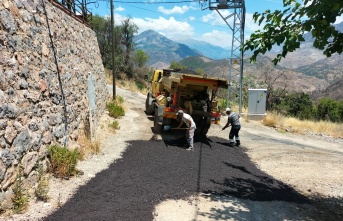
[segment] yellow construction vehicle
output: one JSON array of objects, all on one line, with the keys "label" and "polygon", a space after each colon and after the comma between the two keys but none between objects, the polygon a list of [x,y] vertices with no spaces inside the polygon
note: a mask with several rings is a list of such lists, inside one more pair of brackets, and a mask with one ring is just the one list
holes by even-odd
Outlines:
[{"label": "yellow construction vehicle", "polygon": [[162,70],[155,70],[152,77],[151,88],[150,92],[148,92],[146,102],[146,114],[154,116],[154,132],[157,133],[161,132],[164,126],[172,127],[179,124],[176,113],[180,109],[191,115],[197,126],[196,133],[206,135],[210,127],[211,123],[219,124],[220,122],[221,115],[216,98],[216,94],[219,88],[227,88],[228,84],[227,80],[213,77],[208,77],[205,75],[197,75],[189,71],[181,70],[164,69]]}]

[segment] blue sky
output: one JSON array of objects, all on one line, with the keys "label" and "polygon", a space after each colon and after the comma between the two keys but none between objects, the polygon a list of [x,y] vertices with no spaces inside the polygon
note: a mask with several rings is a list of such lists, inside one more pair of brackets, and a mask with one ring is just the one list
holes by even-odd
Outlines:
[{"label": "blue sky", "polygon": [[[122,0],[120,1],[114,1],[114,5],[115,23],[118,24],[127,17],[131,17],[133,22],[139,27],[139,33],[151,29],[171,39],[190,38],[211,43],[211,44],[227,48],[231,45],[231,40],[232,32],[224,21],[216,11],[207,9],[202,10],[199,1],[194,0],[193,2],[185,0]],[[245,40],[254,31],[260,28],[252,20],[252,15],[257,11],[262,12],[267,9],[274,10],[283,8],[282,0],[245,0],[246,11]],[[109,0],[96,0],[97,4],[89,4],[88,7],[93,13],[102,16],[110,16],[110,4]],[[232,10],[224,9],[219,11],[226,17]],[[174,2],[168,3],[159,4],[162,2]]]}]

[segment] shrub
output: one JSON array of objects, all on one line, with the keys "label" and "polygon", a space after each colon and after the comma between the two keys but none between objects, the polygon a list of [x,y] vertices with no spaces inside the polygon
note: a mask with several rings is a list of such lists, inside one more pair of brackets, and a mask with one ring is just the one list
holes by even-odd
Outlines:
[{"label": "shrub", "polygon": [[143,84],[139,82],[135,82],[138,89],[139,90],[141,91],[142,90],[145,88]]},{"label": "shrub", "polygon": [[50,158],[51,164],[51,169],[55,176],[60,177],[69,177],[77,174],[77,172],[78,172],[76,168],[77,162],[80,156],[80,154],[78,150],[69,150],[65,147],[61,147],[56,145],[53,145],[48,148],[48,157]]},{"label": "shrub", "polygon": [[124,99],[122,96],[116,96],[116,102],[121,105],[122,103],[123,105]]},{"label": "shrub", "polygon": [[22,178],[22,167],[20,164],[19,169],[19,170],[16,176],[16,179],[14,185],[13,192],[13,196],[12,200],[14,212],[17,213],[23,212],[27,207],[28,205],[29,200],[25,189],[24,186]]},{"label": "shrub", "polygon": [[110,124],[109,125],[110,128],[115,129],[120,129],[119,122],[116,120],[114,121]]},{"label": "shrub", "polygon": [[35,194],[38,199],[38,200],[47,201],[48,199],[49,184],[49,180],[45,173],[44,172],[43,166],[42,164],[38,164],[37,168],[38,170],[38,185],[36,191],[35,189]]},{"label": "shrub", "polygon": [[111,101],[110,103],[109,101],[106,105],[107,110],[109,111],[109,115],[112,117],[117,118],[121,116],[124,116],[125,115],[125,111],[124,111],[123,107],[122,107],[115,102]]},{"label": "shrub", "polygon": [[323,120],[328,120],[332,122],[343,122],[343,101],[336,101],[330,98],[322,98],[317,106],[317,108],[316,115],[318,119]]}]

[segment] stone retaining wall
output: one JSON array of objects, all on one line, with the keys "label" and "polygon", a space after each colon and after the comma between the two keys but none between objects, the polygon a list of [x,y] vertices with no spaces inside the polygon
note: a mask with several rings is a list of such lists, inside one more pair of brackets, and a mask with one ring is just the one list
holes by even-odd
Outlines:
[{"label": "stone retaining wall", "polygon": [[[47,147],[52,144],[67,145],[78,138],[78,134],[80,129],[89,117],[90,110],[89,87],[89,76],[91,75],[94,81],[94,97],[95,108],[92,113],[101,114],[104,110],[108,95],[106,88],[105,75],[100,53],[95,33],[90,28],[71,17],[60,9],[56,8],[48,1],[44,0],[46,11],[41,0],[0,0],[0,7],[0,145],[1,149],[0,156],[0,191],[6,191],[14,182],[18,165],[22,165],[25,177],[31,179],[37,172],[33,169],[36,162],[45,161]],[[51,31],[52,41],[49,36],[48,23]],[[64,101],[61,91],[62,86],[65,99]],[[68,122],[66,130],[65,118]],[[55,48],[55,55],[52,44]],[[2,197],[0,193],[0,203]]]}]

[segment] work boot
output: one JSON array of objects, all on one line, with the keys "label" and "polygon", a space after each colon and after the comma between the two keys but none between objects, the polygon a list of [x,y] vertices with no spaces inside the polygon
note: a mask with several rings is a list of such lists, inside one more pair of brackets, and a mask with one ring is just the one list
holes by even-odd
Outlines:
[{"label": "work boot", "polygon": [[229,145],[229,147],[234,147],[234,143],[232,142],[230,142]]},{"label": "work boot", "polygon": [[240,147],[240,143],[238,142],[236,142],[235,146]]}]

